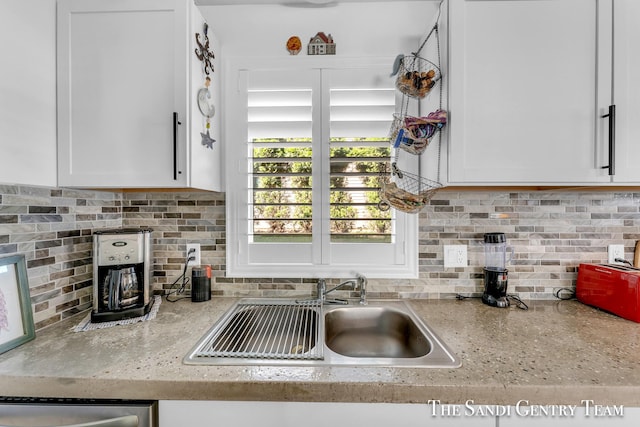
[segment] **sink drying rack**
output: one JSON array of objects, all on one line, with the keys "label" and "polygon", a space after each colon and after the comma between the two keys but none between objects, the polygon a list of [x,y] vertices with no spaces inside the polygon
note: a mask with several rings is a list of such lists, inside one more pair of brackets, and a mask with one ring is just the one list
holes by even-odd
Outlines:
[{"label": "sink drying rack", "polygon": [[191,358],[238,358],[300,360],[322,360],[324,355],[320,328],[321,324],[321,304],[318,300],[298,301],[288,301],[260,300],[247,303],[241,303],[228,313],[209,331],[191,354]]}]

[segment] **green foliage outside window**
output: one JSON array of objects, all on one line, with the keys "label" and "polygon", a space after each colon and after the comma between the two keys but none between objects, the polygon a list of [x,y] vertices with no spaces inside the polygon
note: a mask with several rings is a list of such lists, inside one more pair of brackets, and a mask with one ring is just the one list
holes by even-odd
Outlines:
[{"label": "green foliage outside window", "polygon": [[[310,147],[263,147],[254,149],[254,192],[254,228],[254,234],[310,234],[312,230],[312,151]],[[390,154],[389,147],[363,146],[339,146],[331,148],[331,173],[329,214],[331,219],[330,228],[332,233],[347,235],[351,233],[362,233],[385,234],[390,232],[391,227],[390,212],[380,211],[377,206],[379,199],[379,175],[384,169]],[[371,188],[369,190],[351,189],[347,176],[353,176],[359,187]],[[352,194],[361,193],[365,206],[354,204]],[[261,140],[255,142],[284,142],[273,140]],[[356,222],[363,224],[356,230]],[[367,219],[360,218],[365,211]]]}]

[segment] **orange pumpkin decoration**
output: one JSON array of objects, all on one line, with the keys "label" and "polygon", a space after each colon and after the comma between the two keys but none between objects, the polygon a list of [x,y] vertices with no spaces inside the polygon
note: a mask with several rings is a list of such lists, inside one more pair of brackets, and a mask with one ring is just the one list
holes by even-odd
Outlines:
[{"label": "orange pumpkin decoration", "polygon": [[287,40],[286,47],[289,52],[291,55],[295,55],[299,53],[302,47],[302,43],[299,37],[295,36],[292,36]]}]

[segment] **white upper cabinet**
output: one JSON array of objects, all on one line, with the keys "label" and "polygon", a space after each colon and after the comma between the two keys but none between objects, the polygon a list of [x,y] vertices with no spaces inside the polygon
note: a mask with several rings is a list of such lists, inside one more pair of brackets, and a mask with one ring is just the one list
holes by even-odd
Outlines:
[{"label": "white upper cabinet", "polygon": [[607,121],[599,117],[606,113],[609,102],[606,95],[611,82],[598,82],[598,69],[603,67],[599,52],[599,30],[599,8],[605,2],[594,0],[498,0],[492,1],[450,0],[449,63],[449,106],[450,110],[448,184],[453,185],[467,184],[476,185],[510,184],[515,185],[566,185],[607,183],[611,180],[603,166],[607,164]]},{"label": "white upper cabinet", "polygon": [[[204,22],[196,7],[188,0],[58,0],[58,186],[106,188],[179,188],[190,187],[211,190],[221,190],[219,121],[215,115],[211,120],[211,137],[217,140],[212,149],[202,144],[201,132],[205,132],[205,120],[198,110],[197,91],[204,87],[205,73],[195,54],[195,33],[203,34]],[[210,89],[213,104],[218,98],[219,81],[217,72],[209,75],[213,79]]]},{"label": "white upper cabinet", "polygon": [[638,75],[640,71],[640,2],[636,0],[614,0],[613,6],[613,96],[610,103],[616,107],[615,124],[614,168],[613,183],[640,185],[640,79]]},{"label": "white upper cabinet", "polygon": [[[55,48],[55,3],[49,0],[33,2],[3,0],[0,4],[0,40],[2,40],[2,65],[0,69],[0,142],[2,149],[0,164],[0,183],[55,187],[57,182],[56,157],[56,93],[55,70],[56,65]],[[37,59],[34,63],[34,45]]]}]

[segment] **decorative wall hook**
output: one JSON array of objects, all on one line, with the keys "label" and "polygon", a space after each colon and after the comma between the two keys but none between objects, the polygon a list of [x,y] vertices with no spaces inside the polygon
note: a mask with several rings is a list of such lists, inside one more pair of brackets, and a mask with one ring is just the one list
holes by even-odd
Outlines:
[{"label": "decorative wall hook", "polygon": [[215,57],[209,46],[208,29],[208,24],[204,23],[204,29],[203,34],[204,42],[201,42],[199,33],[195,33],[195,39],[198,46],[195,50],[196,57],[203,63],[203,69],[206,75],[210,75],[210,72],[214,72],[213,61]]}]

